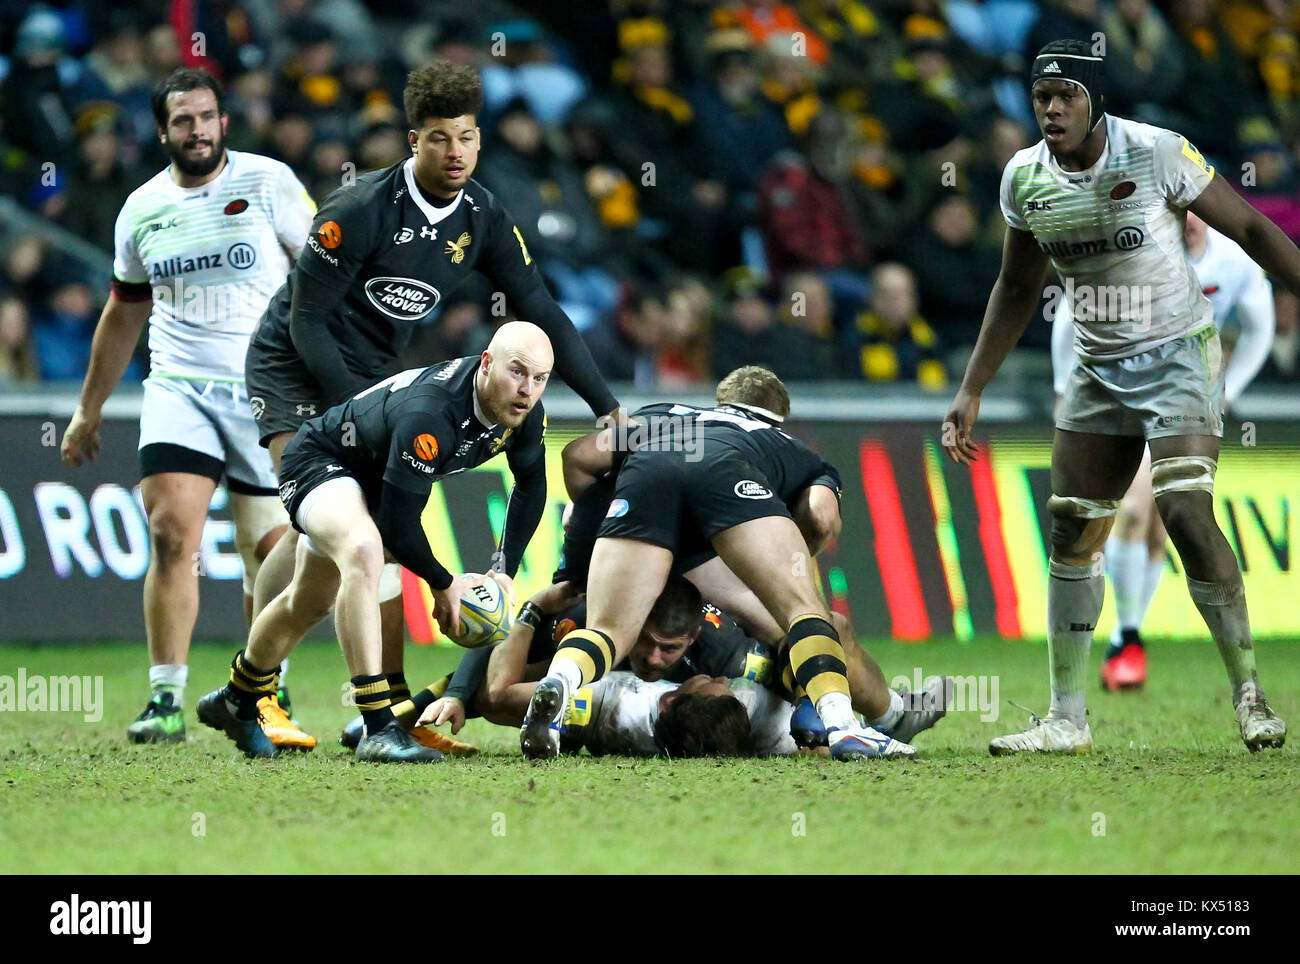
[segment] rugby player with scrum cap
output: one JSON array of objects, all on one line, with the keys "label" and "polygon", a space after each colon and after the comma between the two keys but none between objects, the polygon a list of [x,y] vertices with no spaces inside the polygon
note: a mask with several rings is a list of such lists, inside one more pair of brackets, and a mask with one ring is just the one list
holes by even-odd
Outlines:
[{"label": "rugby player with scrum cap", "polygon": [[[547,291],[524,238],[499,199],[472,178],[481,145],[476,119],[484,98],[475,69],[440,60],[410,73],[404,94],[411,157],[384,170],[366,173],[324,200],[297,265],[270,304],[248,347],[247,369],[250,401],[262,441],[278,466],[281,452],[300,424],[393,373],[416,325],[433,313],[439,302],[478,271],[505,297],[506,310],[541,327],[554,347],[556,372],[599,415],[613,412],[617,406],[580,335]],[[407,691],[401,668],[403,630],[399,566],[389,563],[383,577],[385,665],[399,696]],[[288,584],[293,568],[295,538],[292,532],[267,558],[257,581],[255,606],[257,613]]]},{"label": "rugby player with scrum cap", "polygon": [[460,596],[468,582],[449,573],[432,553],[420,519],[433,484],[485,462],[504,450],[515,482],[502,535],[503,571],[512,577],[545,509],[546,493],[543,395],[554,362],[550,343],[543,330],[525,321],[503,324],[483,354],[405,371],[366,389],[301,426],[282,454],[280,495],[296,529],[307,537],[298,541],[292,582],[255,619],[246,648],[235,656],[227,686],[204,697],[197,706],[201,722],[224,731],[248,756],[271,757],[278,752],[256,723],[257,700],[274,687],[274,668],[331,609],[366,730],[355,751],[358,759],[382,762],[433,762],[443,758],[438,750],[420,745],[393,717],[390,687],[381,665],[379,583],[385,550],[431,586],[435,600],[434,615],[453,638],[458,633]]},{"label": "rugby player with scrum cap", "polygon": [[[1024,752],[1079,753],[1093,746],[1084,700],[1089,648],[1104,594],[1103,549],[1118,506],[1149,444],[1153,492],[1158,510],[1185,567],[1188,590],[1224,660],[1239,734],[1249,751],[1283,745],[1286,725],[1271,709],[1259,683],[1242,579],[1235,555],[1215,521],[1212,495],[1223,424],[1224,371],[1213,311],[1188,260],[1183,234],[1188,209],[1241,247],[1279,283],[1300,294],[1300,251],[1274,224],[1244,201],[1186,138],[1174,132],[1107,115],[1103,110],[1103,60],[1083,41],[1064,40],[1048,43],[1033,61],[1030,79],[1031,102],[1044,139],[1015,154],[1004,169],[1000,203],[1007,225],[1001,272],[990,296],[980,336],[942,429],[942,442],[953,460],[966,463],[977,456],[971,436],[985,389],[1035,313],[1048,267],[1053,267],[1074,293],[1075,348],[1080,360],[1070,377],[1056,421],[1048,507],[1052,518],[1047,607],[1051,710],[1023,731],[992,739],[989,750],[996,755]],[[1128,298],[1100,297],[1118,287]]]}]

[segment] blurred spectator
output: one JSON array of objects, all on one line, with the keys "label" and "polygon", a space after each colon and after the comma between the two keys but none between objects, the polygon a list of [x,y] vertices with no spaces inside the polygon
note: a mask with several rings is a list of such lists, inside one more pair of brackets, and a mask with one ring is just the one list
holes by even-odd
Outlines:
[{"label": "blurred spectator", "polygon": [[698,148],[702,137],[692,105],[680,92],[674,76],[666,28],[661,24],[631,35],[627,52],[627,80],[610,95],[609,106],[617,119],[621,133],[610,145],[622,171],[638,186],[638,200],[644,214],[663,223],[657,240],[663,253],[679,266],[711,273],[737,262],[738,240],[725,236],[728,194],[725,186],[713,177],[703,153]]},{"label": "blurred spectator", "polygon": [[764,167],[776,153],[790,145],[781,114],[761,92],[751,39],[743,30],[733,29],[712,32],[707,43],[711,67],[708,81],[696,87],[692,100],[697,112],[711,171],[731,191],[753,194]]},{"label": "blurred spectator", "polygon": [[833,379],[842,374],[852,375],[851,371],[843,372],[839,354],[836,349],[836,329],[834,321],[834,304],[830,286],[822,276],[811,272],[795,272],[787,276],[784,283],[778,313],[781,322],[802,334],[804,343],[799,347],[799,357],[789,362],[789,377],[806,380],[822,380]]},{"label": "blurred spectator", "polygon": [[896,263],[886,263],[877,267],[872,275],[872,293],[868,309],[858,316],[856,325],[857,355],[861,376],[869,381],[893,382],[900,381],[914,382],[928,389],[940,389],[947,383],[947,373],[941,358],[939,340],[934,330],[919,314],[915,279],[907,267]]},{"label": "blurred spectator", "polygon": [[1294,33],[1283,29],[1273,29],[1262,37],[1258,51],[1258,73],[1264,87],[1272,113],[1288,141],[1294,141],[1300,134],[1300,41]]},{"label": "blurred spectator", "polygon": [[1177,109],[1170,112],[1171,126],[1192,141],[1206,154],[1220,157],[1232,151],[1233,125],[1224,123],[1225,119],[1259,112],[1262,106],[1258,95],[1246,82],[1243,64],[1233,44],[1214,17],[1213,4],[1208,0],[1173,0],[1170,10],[1170,21],[1174,31],[1174,44],[1185,66],[1185,88],[1195,92],[1194,96],[1184,96]]},{"label": "blurred spectator", "polygon": [[837,111],[823,111],[810,126],[806,157],[789,151],[776,156],[759,184],[759,225],[762,230],[768,268],[774,283],[781,284],[789,271],[807,269],[835,273],[829,279],[838,299],[847,296],[859,301],[866,289],[865,274],[870,254],[841,184],[849,173],[850,159],[845,148],[845,122]]},{"label": "blurred spectator", "polygon": [[698,277],[684,276],[675,280],[668,290],[665,300],[664,327],[656,361],[656,384],[666,389],[690,387],[708,381],[710,376],[709,357],[710,323],[713,306],[712,296],[707,286]]},{"label": "blurred spectator", "polygon": [[949,58],[949,38],[945,35],[922,34],[908,39],[906,50],[908,56],[898,64],[898,81],[881,89],[873,103],[874,109],[889,131],[892,142],[902,151],[931,151],[942,148],[964,132],[968,112],[973,106],[970,94],[959,81]]},{"label": "blurred spectator", "polygon": [[25,151],[34,164],[53,162],[57,165],[70,160],[75,152],[74,118],[78,104],[88,99],[103,99],[108,91],[79,61],[66,55],[63,21],[44,4],[33,7],[19,26],[9,73],[4,79],[2,114],[6,138]]},{"label": "blurred spectator", "polygon": [[1296,171],[1297,160],[1286,149],[1277,131],[1266,118],[1247,118],[1240,126],[1239,141],[1244,149],[1240,189],[1250,203],[1276,224],[1294,242],[1300,244],[1300,179]]},{"label": "blurred spectator", "polygon": [[35,381],[40,376],[35,356],[28,311],[23,301],[14,297],[0,297],[0,384]]},{"label": "blurred spectator", "polygon": [[481,353],[491,339],[494,329],[490,322],[484,300],[460,297],[459,290],[453,300],[441,306],[433,321],[418,325],[407,348],[402,352],[400,363],[403,367],[423,367],[442,360],[464,357]]},{"label": "blurred spectator", "polygon": [[782,319],[775,308],[763,296],[755,278],[742,268],[728,273],[721,321],[713,329],[712,363],[714,377],[720,379],[732,370],[747,365],[759,365],[770,369],[783,379],[795,381],[828,378],[833,374],[817,365],[818,348],[813,338],[800,328]]},{"label": "blurred spectator", "polygon": [[914,229],[900,246],[903,261],[914,273],[921,294],[921,310],[950,346],[973,345],[978,335],[989,293],[1000,269],[1000,251],[981,243],[978,237],[977,208],[970,197],[951,192],[934,206],[919,229]]},{"label": "blurred spectator", "polygon": [[[1176,101],[1183,81],[1184,66],[1179,51],[1164,17],[1149,0],[1117,0],[1101,10],[1100,21],[1107,43],[1107,109],[1118,116],[1144,116],[1138,105],[1149,104],[1165,105]],[[1163,113],[1144,117],[1150,123],[1162,123]]]},{"label": "blurred spectator", "polygon": [[1031,64],[1040,49],[1051,41],[1061,39],[1076,39],[1093,43],[1103,31],[1100,0],[1043,0],[1038,18],[1028,32],[1023,52],[1026,64]]},{"label": "blurred spectator", "polygon": [[76,124],[79,140],[79,155],[77,164],[71,175],[67,192],[67,205],[60,220],[64,227],[107,252],[114,251],[114,230],[117,217],[127,196],[146,180],[146,175],[137,165],[127,163],[117,128],[120,112],[112,105],[99,104],[83,110]]},{"label": "blurred spectator", "polygon": [[518,98],[523,98],[534,116],[543,124],[559,123],[588,92],[588,85],[578,73],[566,65],[557,63],[538,23],[528,19],[514,19],[489,24],[485,32],[491,44],[492,57],[484,60],[481,69],[485,99],[485,116],[491,117]]},{"label": "blurred spectator", "polygon": [[152,139],[155,126],[151,108],[150,95],[154,79],[145,60],[144,38],[139,28],[138,16],[134,11],[116,10],[109,15],[104,34],[85,58],[86,66],[103,86],[111,100],[120,106],[134,142],[143,143]]},{"label": "blurred spectator", "polygon": [[357,152],[359,172],[375,170],[386,168],[405,159],[410,151],[404,128],[391,123],[378,123],[367,128],[360,137]]},{"label": "blurred spectator", "polygon": [[[97,317],[97,309],[91,289],[86,282],[68,273],[57,282],[44,304],[35,310],[33,329],[42,380],[78,380],[85,374],[89,364],[91,342]],[[143,375],[133,361],[126,378],[139,381]]]},{"label": "blurred spectator", "polygon": [[612,317],[583,332],[593,356],[607,380],[629,382],[644,386],[654,385],[656,366],[654,350],[663,326],[664,306],[657,296],[634,284],[624,283]]},{"label": "blurred spectator", "polygon": [[1292,382],[1300,382],[1300,299],[1281,286],[1274,286],[1274,296],[1276,323],[1274,339],[1269,356],[1261,372],[1262,379]]}]

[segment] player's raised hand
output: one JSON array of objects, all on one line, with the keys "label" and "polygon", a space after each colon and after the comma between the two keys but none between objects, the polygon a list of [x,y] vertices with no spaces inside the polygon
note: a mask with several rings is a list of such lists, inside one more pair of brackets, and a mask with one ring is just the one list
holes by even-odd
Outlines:
[{"label": "player's raised hand", "polygon": [[442,590],[432,590],[434,601],[433,614],[444,634],[453,639],[461,634],[460,611],[460,602],[463,594],[471,584],[463,575],[456,575],[449,586]]},{"label": "player's raised hand", "polygon": [[440,726],[450,721],[452,735],[457,734],[464,726],[466,719],[465,707],[462,701],[455,697],[448,697],[444,696],[427,707],[421,715],[418,722],[419,725]]},{"label": "player's raised hand", "polygon": [[978,417],[980,402],[980,395],[971,393],[961,388],[955,397],[941,428],[941,442],[953,461],[966,464],[977,460],[977,447],[970,436]]},{"label": "player's raised hand", "polygon": [[88,413],[82,407],[78,406],[66,431],[61,444],[61,457],[63,462],[78,467],[82,465],[84,460],[94,461],[101,448],[100,426],[102,421],[100,413]]}]

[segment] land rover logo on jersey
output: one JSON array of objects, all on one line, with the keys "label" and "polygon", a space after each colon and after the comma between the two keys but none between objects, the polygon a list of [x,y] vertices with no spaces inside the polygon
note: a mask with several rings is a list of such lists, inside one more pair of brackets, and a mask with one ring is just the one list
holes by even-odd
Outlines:
[{"label": "land rover logo on jersey", "polygon": [[1112,200],[1121,200],[1130,196],[1136,190],[1136,184],[1132,181],[1124,181],[1112,188],[1109,195]]},{"label": "land rover logo on jersey", "polygon": [[1120,250],[1130,250],[1141,245],[1144,240],[1144,233],[1137,227],[1130,226],[1121,228],[1117,231],[1114,240],[1115,246]]},{"label": "land rover logo on jersey", "polygon": [[376,308],[388,316],[400,320],[417,320],[429,314],[440,300],[440,292],[431,286],[415,279],[391,277],[376,277],[364,284],[367,297]]},{"label": "land rover logo on jersey", "polygon": [[249,202],[245,199],[240,198],[229,202],[224,209],[225,215],[236,215],[246,210],[249,206]]},{"label": "land rover logo on jersey", "polygon": [[759,500],[770,498],[773,492],[765,486],[752,480],[743,480],[736,483],[733,490],[736,496],[747,499]]},{"label": "land rover logo on jersey", "polygon": [[229,264],[238,269],[246,269],[252,267],[256,261],[256,250],[249,244],[242,241],[231,246],[227,253],[227,260]]}]

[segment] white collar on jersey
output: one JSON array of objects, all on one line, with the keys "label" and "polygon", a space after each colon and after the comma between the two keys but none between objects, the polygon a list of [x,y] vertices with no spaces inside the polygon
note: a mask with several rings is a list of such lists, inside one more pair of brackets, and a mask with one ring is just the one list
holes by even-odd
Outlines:
[{"label": "white collar on jersey", "polygon": [[458,206],[464,194],[464,189],[460,191],[450,203],[442,207],[436,207],[428,202],[423,196],[414,176],[414,158],[408,158],[404,164],[403,169],[409,196],[425,215],[430,225],[436,224],[448,217]]},{"label": "white collar on jersey", "polygon": [[[480,403],[477,384],[475,384],[473,392],[473,409],[475,418],[479,421],[481,425],[490,430],[496,426],[496,422],[491,421]],[[477,378],[477,372],[475,377]]]}]

